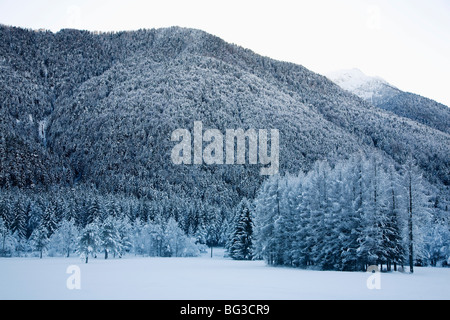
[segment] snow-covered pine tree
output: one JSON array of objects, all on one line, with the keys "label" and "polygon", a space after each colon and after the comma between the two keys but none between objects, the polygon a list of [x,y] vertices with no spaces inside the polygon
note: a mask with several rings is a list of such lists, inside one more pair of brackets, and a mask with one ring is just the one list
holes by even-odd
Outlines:
[{"label": "snow-covered pine tree", "polygon": [[29,241],[33,250],[38,251],[40,259],[42,259],[43,255],[43,254],[47,248],[49,241],[49,237],[48,235],[49,233],[45,225],[46,224],[41,223],[33,232],[30,237]]},{"label": "snow-covered pine tree", "polygon": [[143,238],[142,242],[143,248],[143,252],[150,256],[164,256],[164,230],[161,224],[154,222],[149,222],[143,226],[141,235]]},{"label": "snow-covered pine tree", "polygon": [[386,218],[383,230],[384,236],[383,238],[384,242],[383,244],[386,255],[387,272],[391,270],[392,264],[396,272],[398,264],[403,265],[403,259],[405,254],[403,237],[402,236],[401,214],[400,201],[400,177],[392,165],[388,165],[385,178],[388,179],[386,189],[386,193],[388,197],[388,205],[386,209]]},{"label": "snow-covered pine tree", "polygon": [[290,200],[297,204],[296,208],[291,208],[297,212],[297,224],[295,225],[296,229],[294,236],[293,251],[292,255],[294,264],[296,266],[304,268],[308,266],[312,262],[311,251],[307,239],[312,236],[312,231],[310,221],[311,217],[310,212],[307,208],[307,181],[306,183],[307,176],[302,173],[299,177],[299,185],[294,190],[293,196],[295,197],[295,200]]},{"label": "snow-covered pine tree", "polygon": [[41,222],[47,231],[49,237],[51,236],[57,227],[56,214],[56,209],[55,205],[51,202],[46,202],[44,211],[41,217]]},{"label": "snow-covered pine tree", "polygon": [[295,243],[295,235],[298,227],[297,214],[297,200],[294,194],[298,185],[298,181],[297,177],[290,176],[286,176],[279,180],[279,193],[280,197],[279,214],[274,222],[275,241],[277,244],[277,249],[275,254],[276,258],[276,264],[293,266],[294,262],[293,246]]},{"label": "snow-covered pine tree", "polygon": [[342,245],[342,233],[344,217],[348,209],[346,195],[347,197],[347,188],[344,176],[345,172],[342,163],[338,163],[330,173],[330,179],[327,187],[328,191],[327,194],[328,196],[329,208],[325,214],[324,218],[325,222],[325,226],[328,230],[324,236],[324,246],[320,252],[319,258],[321,269],[328,270],[338,270],[342,269],[342,259],[341,255]]},{"label": "snow-covered pine tree", "polygon": [[326,249],[328,244],[326,235],[328,231],[328,225],[326,225],[326,219],[329,215],[331,209],[330,200],[328,196],[330,179],[330,165],[325,161],[320,161],[315,163],[314,167],[310,172],[308,179],[309,184],[308,189],[308,209],[311,213],[311,219],[310,221],[312,230],[311,235],[307,240],[308,242],[308,247],[311,248],[311,254],[314,264],[320,266],[326,261],[320,260],[323,258],[322,251]]},{"label": "snow-covered pine tree", "polygon": [[426,236],[427,226],[428,228],[431,218],[428,191],[421,173],[414,160],[411,158],[403,165],[404,175],[404,185],[405,189],[408,227],[408,257],[410,272],[414,273],[414,264],[416,263],[424,257],[424,240]]},{"label": "snow-covered pine tree", "polygon": [[6,175],[9,175],[7,168],[7,157],[6,159],[7,151],[6,140],[4,134],[3,128],[0,127],[0,186],[5,186],[9,180]]},{"label": "snow-covered pine tree", "polygon": [[202,223],[201,222],[198,226],[196,231],[195,234],[196,243],[200,244],[205,245],[207,240],[207,231],[206,226]]},{"label": "snow-covered pine tree", "polygon": [[5,225],[8,230],[11,226],[11,208],[10,203],[11,201],[7,196],[6,192],[2,192],[2,190],[0,190],[0,217],[3,221]]},{"label": "snow-covered pine tree", "polygon": [[222,218],[220,212],[218,208],[212,208],[212,213],[209,218],[208,224],[206,228],[205,244],[210,248],[210,253],[212,259],[213,256],[213,247],[220,245],[222,226]]},{"label": "snow-covered pine tree", "polygon": [[164,240],[166,255],[173,257],[179,257],[183,255],[183,251],[185,246],[186,239],[187,239],[184,233],[174,218],[172,216],[168,221],[165,227],[164,234]]},{"label": "snow-covered pine tree", "polygon": [[10,254],[11,252],[12,239],[11,234],[5,222],[1,216],[0,219],[0,257],[4,257]]},{"label": "snow-covered pine tree", "polygon": [[363,162],[362,201],[361,230],[358,241],[359,243],[358,256],[364,266],[362,270],[367,270],[368,266],[375,265],[379,262],[381,256],[380,249],[381,249],[380,245],[382,242],[382,233],[380,228],[381,224],[380,220],[380,167],[378,162],[375,157],[372,157]]},{"label": "snow-covered pine tree", "polygon": [[131,251],[133,247],[132,232],[133,228],[132,224],[130,220],[126,215],[125,217],[117,221],[117,225],[119,237],[119,246],[118,251],[119,257],[121,257],[127,252]]},{"label": "snow-covered pine tree", "polygon": [[78,250],[79,254],[85,258],[85,263],[88,263],[89,254],[95,254],[101,244],[101,240],[99,236],[99,225],[97,221],[95,221],[85,226],[86,227],[80,232],[80,236],[78,242]]},{"label": "snow-covered pine tree", "polygon": [[103,248],[104,254],[105,259],[108,259],[109,254],[111,251],[114,255],[120,251],[120,235],[117,227],[116,222],[113,216],[108,216],[101,225],[100,230],[100,234],[99,234],[101,242],[101,247]]},{"label": "snow-covered pine tree", "polygon": [[376,209],[375,213],[377,244],[377,254],[378,258],[377,263],[380,264],[380,270],[383,270],[383,265],[386,264],[386,268],[389,268],[388,264],[394,255],[396,247],[394,242],[399,234],[396,234],[396,227],[399,225],[396,222],[396,215],[392,214],[393,208],[392,202],[393,200],[390,177],[390,176],[382,162],[380,158],[375,157],[374,161],[377,169],[376,180]]},{"label": "snow-covered pine tree", "polygon": [[105,197],[104,203],[100,210],[101,210],[101,216],[102,220],[106,220],[109,216],[115,219],[118,218],[120,212],[120,208],[116,201],[114,197],[110,196],[106,196],[108,197]]},{"label": "snow-covered pine tree", "polygon": [[26,239],[27,237],[27,204],[23,197],[18,197],[12,210],[12,216],[10,229],[12,233],[15,233],[19,238]]},{"label": "snow-covered pine tree", "polygon": [[234,226],[231,238],[229,250],[230,257],[236,260],[251,260],[253,256],[253,221],[252,217],[251,206],[247,199],[245,197],[238,205],[236,209],[236,219],[234,222]]},{"label": "snow-covered pine tree", "polygon": [[86,214],[87,214],[86,220],[86,224],[95,223],[93,222],[97,221],[102,218],[102,214],[104,213],[103,206],[99,197],[98,196],[94,196],[88,200],[88,206]]},{"label": "snow-covered pine tree", "polygon": [[79,219],[79,215],[76,202],[74,198],[74,194],[69,195],[71,196],[65,196],[67,197],[64,202],[63,204],[64,208],[64,219],[69,221],[70,220],[74,221],[75,222]]},{"label": "snow-covered pine tree", "polygon": [[289,234],[288,239],[289,243],[287,259],[292,266],[299,266],[302,262],[301,255],[299,255],[299,247],[302,240],[300,238],[299,231],[303,226],[303,215],[302,217],[303,210],[302,203],[303,199],[302,195],[303,191],[303,184],[305,176],[301,171],[297,176],[289,176],[287,184],[287,206],[289,211],[288,226]]},{"label": "snow-covered pine tree", "polygon": [[78,232],[73,219],[68,220],[64,219],[59,223],[57,228],[50,238],[50,242],[49,246],[57,252],[66,256],[69,257],[71,252],[76,251]]},{"label": "snow-covered pine tree", "polygon": [[255,255],[263,257],[269,265],[274,265],[276,256],[277,244],[275,240],[274,223],[279,214],[279,204],[280,200],[279,183],[279,176],[270,176],[262,185],[254,202],[255,204],[255,216],[254,220],[255,228],[255,236],[254,234],[255,241],[254,250],[256,250]]},{"label": "snow-covered pine tree", "polygon": [[361,226],[360,209],[362,206],[362,194],[360,182],[362,178],[361,158],[353,156],[348,160],[340,163],[336,165],[342,173],[342,185],[340,205],[341,207],[341,215],[339,224],[340,262],[339,270],[350,271],[360,270],[357,257],[357,250],[359,246],[358,240]]},{"label": "snow-covered pine tree", "polygon": [[364,187],[363,162],[365,159],[362,154],[357,154],[349,158],[347,174],[347,183],[350,187],[349,204],[350,206],[349,211],[341,225],[342,259],[342,266],[343,270],[355,271],[360,270],[364,271],[364,264],[359,255],[359,248],[360,244],[359,240],[362,232],[363,224],[362,225],[363,213]]},{"label": "snow-covered pine tree", "polygon": [[131,239],[130,239],[132,244],[133,250],[136,256],[137,255],[144,255],[145,251],[145,243],[143,234],[144,230],[144,223],[140,220],[142,219],[137,219],[132,223],[131,228]]},{"label": "snow-covered pine tree", "polygon": [[448,202],[450,196],[449,187],[443,190],[447,194],[433,199],[433,207],[434,213],[432,222],[426,240],[426,251],[429,262],[432,266],[436,266],[440,265],[449,266],[447,262],[450,258],[450,218]]}]

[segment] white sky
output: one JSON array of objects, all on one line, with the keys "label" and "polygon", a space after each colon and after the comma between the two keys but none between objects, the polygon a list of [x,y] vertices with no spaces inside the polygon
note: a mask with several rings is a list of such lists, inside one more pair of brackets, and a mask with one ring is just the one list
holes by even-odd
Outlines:
[{"label": "white sky", "polygon": [[450,106],[450,0],[279,0],[275,1],[257,0],[166,0],[162,1],[142,0],[68,0],[0,0],[0,23],[36,29],[43,28],[56,32],[63,28],[71,28],[106,31],[134,30],[142,28],[154,28],[176,26],[198,28],[266,56],[303,65],[311,70],[322,74],[336,70],[357,67],[367,74],[380,76],[400,89],[423,95]]}]

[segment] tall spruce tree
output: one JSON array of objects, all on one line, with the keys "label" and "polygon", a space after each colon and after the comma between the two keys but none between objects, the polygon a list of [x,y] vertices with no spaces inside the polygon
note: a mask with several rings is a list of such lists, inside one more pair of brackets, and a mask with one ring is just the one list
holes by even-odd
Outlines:
[{"label": "tall spruce tree", "polygon": [[101,246],[104,251],[104,258],[107,260],[111,251],[114,255],[120,251],[120,235],[115,220],[112,216],[108,216],[103,222],[100,228],[100,234]]},{"label": "tall spruce tree", "polygon": [[429,198],[427,189],[421,173],[414,160],[410,159],[403,166],[405,172],[404,177],[405,182],[404,183],[406,198],[407,215],[408,225],[408,257],[410,272],[413,273],[415,264],[424,257],[424,239],[426,235],[426,231],[431,219]]},{"label": "tall spruce tree", "polygon": [[255,252],[256,256],[260,256],[264,258],[269,265],[274,265],[276,260],[277,243],[275,237],[274,224],[279,214],[280,207],[279,203],[280,203],[279,176],[271,176],[262,185],[255,200],[255,234],[256,244],[254,244]]},{"label": "tall spruce tree", "polygon": [[234,224],[234,229],[232,233],[229,249],[229,253],[232,258],[236,260],[251,260],[253,256],[253,222],[250,203],[245,197],[237,206],[236,217]]}]

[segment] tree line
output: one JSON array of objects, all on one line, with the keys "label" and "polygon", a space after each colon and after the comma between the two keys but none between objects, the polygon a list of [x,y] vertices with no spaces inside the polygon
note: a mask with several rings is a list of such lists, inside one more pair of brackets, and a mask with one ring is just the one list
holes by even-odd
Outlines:
[{"label": "tree line", "polygon": [[399,266],[409,265],[411,273],[415,265],[436,265],[439,261],[445,264],[450,255],[450,233],[448,211],[438,212],[431,186],[423,179],[420,171],[411,159],[400,168],[384,163],[380,157],[357,154],[346,160],[338,161],[332,165],[326,161],[318,161],[309,172],[296,175],[273,176],[264,183],[253,201],[244,200],[238,207],[228,245],[230,255],[236,259],[252,259],[263,258],[270,265],[278,265],[325,270],[364,271],[371,265],[379,265],[386,270],[397,270]]},{"label": "tree line", "polygon": [[90,257],[121,257],[127,254],[172,257],[195,256],[208,247],[225,246],[231,258],[239,260],[264,259],[270,265],[278,265],[326,270],[358,271],[366,270],[367,266],[378,264],[389,270],[405,265],[433,265],[445,264],[450,255],[450,224],[447,207],[440,205],[434,189],[422,176],[421,172],[411,159],[401,166],[385,162],[380,156],[356,154],[345,160],[316,162],[310,171],[269,177],[252,198],[244,199],[229,213],[220,207],[192,199],[168,198],[162,195],[149,199],[99,193],[96,189],[81,185],[74,188],[56,188],[46,190],[0,189],[0,256],[60,256],[81,255],[87,263]]},{"label": "tree line", "polygon": [[13,189],[0,189],[0,256],[67,256],[75,254],[83,256],[88,261],[89,257],[102,256],[106,259],[110,257],[121,257],[126,254],[169,257],[195,256],[206,250],[206,246],[215,246],[223,244],[224,236],[221,232],[225,214],[215,207],[199,201],[161,198],[152,200],[113,195],[103,195],[89,187],[68,188],[57,188],[48,192]]}]

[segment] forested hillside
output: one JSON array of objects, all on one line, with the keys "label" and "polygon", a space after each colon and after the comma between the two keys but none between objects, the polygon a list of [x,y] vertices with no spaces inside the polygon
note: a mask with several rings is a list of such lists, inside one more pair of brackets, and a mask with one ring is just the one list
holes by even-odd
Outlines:
[{"label": "forested hillside", "polygon": [[[432,200],[439,212],[446,210],[450,177],[450,137],[448,133],[381,109],[342,89],[331,81],[300,66],[264,57],[198,30],[177,28],[98,34],[75,30],[65,30],[55,33],[0,26],[0,147],[1,153],[0,174],[1,202],[0,214],[8,234],[15,239],[8,252],[23,252],[30,250],[18,244],[36,238],[35,230],[48,240],[63,222],[73,219],[78,232],[94,225],[106,227],[105,219],[109,216],[130,220],[130,225],[137,222],[158,224],[165,231],[174,220],[184,233],[202,243],[225,244],[228,225],[234,220],[234,208],[245,197],[253,201],[265,179],[256,165],[174,165],[169,157],[172,149],[171,133],[178,128],[193,129],[194,121],[202,121],[205,129],[278,129],[280,133],[280,175],[311,171],[317,161],[326,160],[332,165],[357,153],[376,154],[399,171],[408,158],[416,161],[419,169],[433,189]],[[162,251],[149,249],[153,254],[164,255]]]}]

